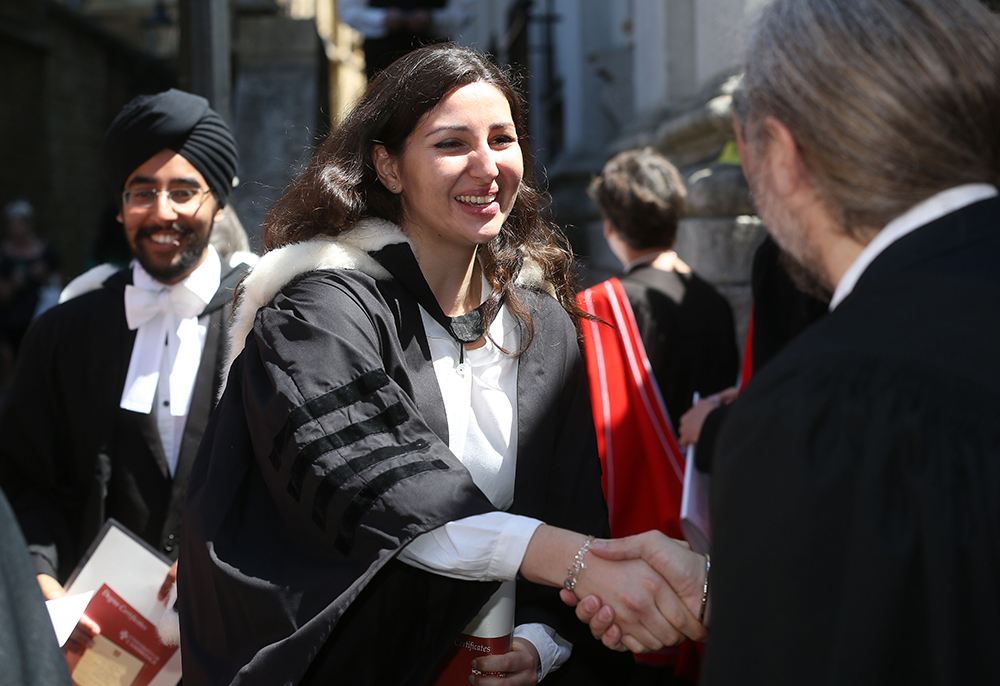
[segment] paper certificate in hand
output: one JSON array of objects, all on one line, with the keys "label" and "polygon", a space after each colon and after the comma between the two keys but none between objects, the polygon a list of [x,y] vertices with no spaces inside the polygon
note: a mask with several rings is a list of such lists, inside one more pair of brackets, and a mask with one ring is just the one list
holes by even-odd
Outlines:
[{"label": "paper certificate in hand", "polygon": [[74,683],[80,686],[147,686],[177,651],[179,646],[167,646],[160,642],[155,625],[141,615],[105,584],[95,593],[85,613],[101,627],[101,634],[94,639],[93,646],[80,653],[67,651],[67,659]]},{"label": "paper certificate in hand", "polygon": [[93,646],[81,651],[81,645],[67,646],[65,651],[72,679],[77,686],[174,686],[181,679],[180,654],[177,645],[166,646],[161,641],[156,627],[166,608],[157,598],[157,593],[172,563],[114,520],[109,520],[86,555],[84,561],[66,585],[68,594],[94,591],[84,613],[100,627],[100,635],[94,638]]},{"label": "paper certificate in hand", "polygon": [[93,647],[85,651],[73,669],[72,676],[74,683],[80,686],[107,686],[112,685],[133,686],[143,667],[144,663],[103,636],[95,637]]}]

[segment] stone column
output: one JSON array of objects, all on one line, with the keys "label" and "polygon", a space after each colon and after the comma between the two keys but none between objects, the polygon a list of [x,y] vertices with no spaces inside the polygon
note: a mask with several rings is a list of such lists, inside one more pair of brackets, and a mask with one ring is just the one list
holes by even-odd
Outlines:
[{"label": "stone column", "polygon": [[308,159],[317,137],[325,132],[325,123],[321,121],[321,108],[327,106],[325,87],[326,63],[314,21],[298,20],[278,15],[248,15],[238,19],[235,50],[236,74],[233,93],[234,131],[239,145],[241,183],[233,194],[235,207],[250,237],[252,247],[260,249],[260,224],[268,208]]}]

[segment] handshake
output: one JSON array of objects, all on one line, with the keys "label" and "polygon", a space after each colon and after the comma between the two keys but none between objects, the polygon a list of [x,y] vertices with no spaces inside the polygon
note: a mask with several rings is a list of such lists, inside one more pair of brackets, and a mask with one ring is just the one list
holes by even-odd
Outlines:
[{"label": "handshake", "polygon": [[[621,539],[609,540],[582,539],[581,535],[542,525],[533,537],[522,567],[522,575],[530,581],[552,584],[551,566],[545,574],[531,548],[537,544],[552,552],[551,557],[562,554],[563,571],[567,560],[574,562],[568,569],[561,596],[563,601],[576,608],[577,617],[590,626],[591,632],[609,648],[642,653],[677,644],[686,639],[705,640],[709,614],[708,586],[710,567],[709,557],[691,551],[687,543],[670,538],[656,530]],[[575,556],[566,556],[567,544],[572,545],[567,534],[579,545]]]}]

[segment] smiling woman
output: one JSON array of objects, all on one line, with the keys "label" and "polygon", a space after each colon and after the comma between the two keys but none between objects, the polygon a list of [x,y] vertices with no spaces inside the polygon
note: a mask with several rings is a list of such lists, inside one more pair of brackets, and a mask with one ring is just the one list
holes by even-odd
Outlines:
[{"label": "smiling woman", "polygon": [[[310,166],[268,213],[265,228],[266,255],[240,288],[228,384],[194,468],[178,579],[185,681],[188,685],[237,683],[362,684],[473,684],[620,683],[630,660],[602,648],[561,601],[557,589],[565,585],[581,598],[594,593],[614,608],[625,632],[655,649],[682,637],[662,616],[666,613],[692,638],[703,634],[690,609],[701,603],[704,563],[676,586],[683,602],[643,560],[612,561],[589,555],[590,535],[607,536],[608,526],[586,381],[578,344],[572,258],[561,235],[540,216],[525,141],[521,100],[506,74],[478,53],[451,44],[414,50],[379,74],[347,120],[318,149]],[[488,655],[448,654],[461,633],[478,638],[458,641]]]},{"label": "smiling woman", "polygon": [[[503,93],[494,86],[480,82],[462,86],[450,93],[432,110],[422,118],[410,136],[411,141],[399,156],[391,155],[381,143],[374,147],[373,157],[380,181],[393,192],[400,195],[403,209],[401,227],[423,257],[422,271],[431,275],[430,285],[449,317],[464,314],[479,305],[480,278],[476,260],[477,248],[498,236],[515,203],[524,169],[523,159],[509,105]],[[464,276],[464,283],[455,280]]]},{"label": "smiling woman", "polygon": [[[542,272],[563,308],[574,316],[580,313],[575,304],[576,284],[572,257],[564,236],[539,215],[544,195],[536,188],[526,128],[525,105],[511,75],[497,68],[486,56],[449,44],[416,51],[394,63],[374,80],[357,106],[320,146],[302,176],[270,209],[264,223],[264,246],[269,249],[321,236],[334,237],[352,228],[361,219],[374,216],[405,228],[407,212],[422,208],[412,184],[409,193],[401,182],[382,183],[375,153],[400,162],[407,148],[428,146],[428,141],[411,135],[418,127],[427,135],[444,126],[433,143],[442,163],[449,155],[487,166],[520,152],[520,183],[511,185],[510,163],[489,187],[505,185],[500,200],[512,201],[494,227],[504,226],[494,240],[483,242],[476,254],[489,288],[483,308],[494,315],[502,301],[525,330],[522,350],[530,344],[534,326],[512,286],[526,261]],[[467,101],[459,108],[449,96],[450,112],[465,117],[478,116],[477,107],[488,102],[500,109],[496,118],[479,125],[498,128],[489,135],[492,160],[483,156],[485,149],[462,152],[458,131],[469,122],[444,122],[446,95]],[[482,173],[472,170],[462,185],[449,190],[457,202],[458,193],[468,196],[484,197]],[[429,229],[443,230],[445,218],[457,214],[452,208],[439,220],[425,222]],[[439,124],[429,127],[427,118],[432,110]],[[506,102],[506,109],[498,102],[497,92]]]}]

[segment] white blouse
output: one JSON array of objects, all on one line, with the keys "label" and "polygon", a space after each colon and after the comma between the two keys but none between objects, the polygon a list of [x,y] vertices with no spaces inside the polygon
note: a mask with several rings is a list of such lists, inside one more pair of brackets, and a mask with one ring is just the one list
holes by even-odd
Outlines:
[{"label": "white blouse", "polygon": [[[529,542],[540,520],[504,512],[513,504],[517,448],[517,358],[503,353],[488,337],[484,346],[468,351],[421,307],[421,314],[448,419],[449,447],[469,471],[474,481],[499,511],[453,521],[419,536],[400,551],[399,559],[415,567],[452,578],[483,581],[514,581]],[[544,624],[529,624],[515,628],[515,635],[530,641],[540,653],[542,676],[565,662],[571,651],[571,646]],[[504,306],[489,328],[490,336],[508,350],[517,350],[520,342],[518,324]],[[484,283],[483,292],[488,293],[490,288]]]}]

